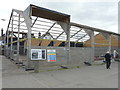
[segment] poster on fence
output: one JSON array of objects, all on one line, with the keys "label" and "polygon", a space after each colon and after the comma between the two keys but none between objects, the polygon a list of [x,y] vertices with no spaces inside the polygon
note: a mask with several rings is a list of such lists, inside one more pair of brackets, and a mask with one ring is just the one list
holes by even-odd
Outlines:
[{"label": "poster on fence", "polygon": [[47,51],[47,58],[48,62],[56,62],[56,50],[54,49],[50,49],[48,50]]},{"label": "poster on fence", "polygon": [[46,60],[46,49],[31,49],[31,60]]}]

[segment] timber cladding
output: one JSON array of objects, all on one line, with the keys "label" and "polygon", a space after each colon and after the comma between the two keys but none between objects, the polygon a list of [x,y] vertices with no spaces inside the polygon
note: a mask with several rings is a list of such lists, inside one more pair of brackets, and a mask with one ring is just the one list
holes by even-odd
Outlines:
[{"label": "timber cladding", "polygon": [[[32,38],[31,41],[31,46],[48,46],[52,40],[53,41],[54,41],[54,46],[57,47],[64,41],[62,41],[54,40],[42,39],[36,38]],[[27,46],[27,41],[25,41],[24,44],[24,46]]]},{"label": "timber cladding", "polygon": [[[31,46],[50,46],[48,45],[52,42],[50,41],[54,41],[54,47],[58,47],[63,41],[55,40],[41,39],[37,38],[32,38],[31,41]],[[108,47],[108,42],[105,38],[101,33],[100,33],[96,35],[95,38],[95,47]],[[118,44],[119,41],[117,40],[119,40],[116,36],[112,35],[111,36],[111,45],[112,47],[116,47],[120,46],[119,42]],[[83,47],[91,47],[91,40],[90,39],[85,42]],[[27,45],[27,41],[25,41],[24,44],[25,47]]]},{"label": "timber cladding", "polygon": [[[95,38],[95,47],[104,47],[108,46],[108,42],[105,38],[101,33],[100,33],[96,35]],[[118,38],[116,36],[112,35],[111,36],[111,46],[116,47],[120,46],[119,45],[118,42]],[[90,39],[86,41],[84,45],[86,47],[91,47],[91,40]]]}]

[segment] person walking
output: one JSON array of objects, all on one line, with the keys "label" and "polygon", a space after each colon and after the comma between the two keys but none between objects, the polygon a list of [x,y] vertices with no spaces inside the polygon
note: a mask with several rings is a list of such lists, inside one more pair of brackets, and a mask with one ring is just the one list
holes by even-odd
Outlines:
[{"label": "person walking", "polygon": [[106,69],[110,69],[111,61],[111,57],[112,57],[109,51],[107,51],[105,55],[106,68]]}]

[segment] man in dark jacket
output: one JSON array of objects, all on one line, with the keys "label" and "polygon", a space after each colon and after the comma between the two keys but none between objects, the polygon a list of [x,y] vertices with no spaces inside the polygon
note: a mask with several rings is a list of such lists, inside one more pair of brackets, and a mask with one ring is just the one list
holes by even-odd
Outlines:
[{"label": "man in dark jacket", "polygon": [[110,69],[111,61],[111,54],[108,52],[110,51],[106,52],[105,57],[106,65],[106,69]]}]

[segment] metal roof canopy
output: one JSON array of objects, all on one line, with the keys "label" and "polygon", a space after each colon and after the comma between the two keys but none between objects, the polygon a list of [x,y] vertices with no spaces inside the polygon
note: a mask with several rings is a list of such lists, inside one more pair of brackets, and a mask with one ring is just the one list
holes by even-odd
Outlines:
[{"label": "metal roof canopy", "polygon": [[25,9],[27,10],[23,11],[30,16],[34,16],[43,18],[56,21],[60,21],[65,23],[69,23],[70,21],[70,15],[65,14],[58,12],[48,9],[41,7],[31,4]]}]

